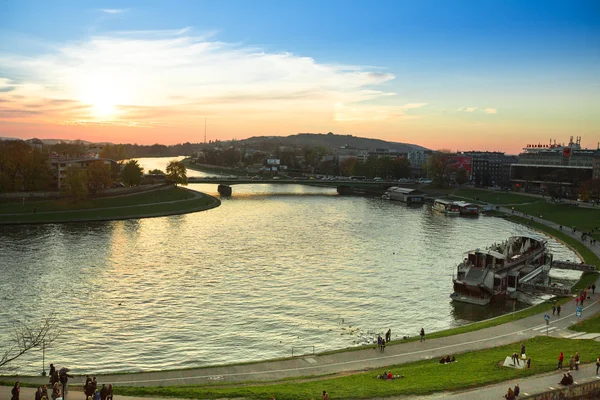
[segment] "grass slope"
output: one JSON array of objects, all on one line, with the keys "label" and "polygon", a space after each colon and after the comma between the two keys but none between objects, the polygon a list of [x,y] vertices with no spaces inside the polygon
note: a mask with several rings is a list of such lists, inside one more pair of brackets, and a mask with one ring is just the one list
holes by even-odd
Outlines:
[{"label": "grass slope", "polygon": [[[576,227],[579,232],[591,232],[593,228],[600,228],[600,209],[593,209],[581,207],[577,207],[569,204],[561,204],[542,202],[539,203],[515,206],[517,210],[534,216],[538,216],[542,215],[544,219],[549,220],[570,229]],[[595,239],[600,239],[600,232],[595,232],[593,235]]]},{"label": "grass slope", "polygon": [[570,330],[582,332],[593,333],[600,333],[600,314],[595,316],[573,325],[569,327]]},{"label": "grass slope", "polygon": [[[207,208],[214,204],[216,200],[209,196],[203,195],[194,199],[194,193],[179,188],[164,190],[171,193],[152,192],[156,194],[154,197],[152,193],[136,196],[139,203],[135,203],[135,199],[127,198],[113,198],[117,201],[107,208],[91,208],[75,209],[71,211],[61,211],[44,214],[39,212],[35,214],[29,213],[25,214],[5,215],[0,214],[0,218],[3,223],[43,223],[121,219],[158,215],[178,214],[196,211]],[[99,199],[103,202],[94,200],[90,203],[96,206],[112,199]]]},{"label": "grass slope", "polygon": [[[402,365],[394,365],[374,371],[326,379],[287,381],[264,385],[233,385],[228,387],[207,385],[201,386],[145,387],[116,387],[115,392],[122,395],[153,396],[214,399],[219,398],[233,398],[264,399],[273,396],[280,400],[309,399],[318,397],[323,390],[327,390],[331,398],[358,399],[399,395],[424,395],[434,392],[464,389],[528,376],[554,370],[559,352],[563,351],[566,356],[579,352],[583,363],[592,362],[597,355],[597,343],[592,340],[571,340],[540,336],[525,342],[528,355],[532,357],[532,368],[523,370],[500,367],[505,357],[520,349],[520,343],[457,355],[458,362],[447,365],[440,365],[437,359],[410,363]],[[394,374],[402,374],[406,378],[390,381],[383,381],[375,378],[376,374],[380,373],[385,369],[391,369]]]},{"label": "grass slope", "polygon": [[24,205],[20,202],[7,204],[3,204],[0,208],[0,215],[5,214],[19,213],[28,214],[33,213],[34,206],[37,213],[62,211],[81,210],[100,208],[120,207],[127,206],[189,199],[194,197],[194,193],[175,186],[174,188],[159,190],[127,196],[91,199],[74,203],[69,199],[48,200],[44,201],[28,202]]}]

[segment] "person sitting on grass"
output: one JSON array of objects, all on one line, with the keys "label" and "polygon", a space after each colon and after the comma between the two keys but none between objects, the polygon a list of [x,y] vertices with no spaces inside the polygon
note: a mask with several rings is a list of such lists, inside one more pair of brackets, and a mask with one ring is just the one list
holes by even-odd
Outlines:
[{"label": "person sitting on grass", "polygon": [[446,358],[442,357],[439,362],[441,364],[445,364],[446,362]]},{"label": "person sitting on grass", "polygon": [[391,369],[388,373],[388,379],[391,380],[393,379],[393,375],[391,371]]}]

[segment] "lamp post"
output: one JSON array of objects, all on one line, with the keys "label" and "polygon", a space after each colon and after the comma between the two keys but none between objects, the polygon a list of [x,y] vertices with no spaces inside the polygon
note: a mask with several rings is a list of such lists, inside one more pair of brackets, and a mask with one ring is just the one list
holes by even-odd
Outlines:
[{"label": "lamp post", "polygon": [[46,376],[45,365],[45,340],[42,340],[42,346],[43,356],[42,361],[43,365],[42,376]]}]

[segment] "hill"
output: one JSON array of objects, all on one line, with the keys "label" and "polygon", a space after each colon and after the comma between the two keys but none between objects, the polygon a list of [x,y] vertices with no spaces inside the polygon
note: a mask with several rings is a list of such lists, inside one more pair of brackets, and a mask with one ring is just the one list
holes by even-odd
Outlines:
[{"label": "hill", "polygon": [[373,150],[378,149],[393,149],[400,152],[407,152],[413,150],[429,150],[421,146],[398,142],[392,142],[376,139],[358,137],[351,135],[339,135],[331,133],[324,134],[304,133],[287,136],[263,136],[253,137],[237,141],[238,145],[244,145],[248,147],[265,148],[276,146],[313,147],[319,146],[330,149],[346,145],[361,149]]}]

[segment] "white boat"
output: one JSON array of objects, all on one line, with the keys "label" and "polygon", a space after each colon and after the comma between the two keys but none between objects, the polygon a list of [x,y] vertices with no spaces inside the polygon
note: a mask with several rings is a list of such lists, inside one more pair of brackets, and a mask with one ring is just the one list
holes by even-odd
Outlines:
[{"label": "white boat", "polygon": [[483,250],[477,249],[466,252],[467,256],[458,266],[456,278],[453,278],[454,292],[451,296],[452,300],[472,304],[485,305],[492,301],[509,296],[517,287],[521,278],[525,280],[527,275],[540,266],[551,265],[552,257],[547,250],[545,239],[532,235],[512,236],[503,243],[493,245],[488,249]]},{"label": "white boat", "polygon": [[434,210],[445,214],[449,216],[456,216],[460,215],[460,211],[458,206],[454,202],[450,200],[436,199],[432,208]]}]

